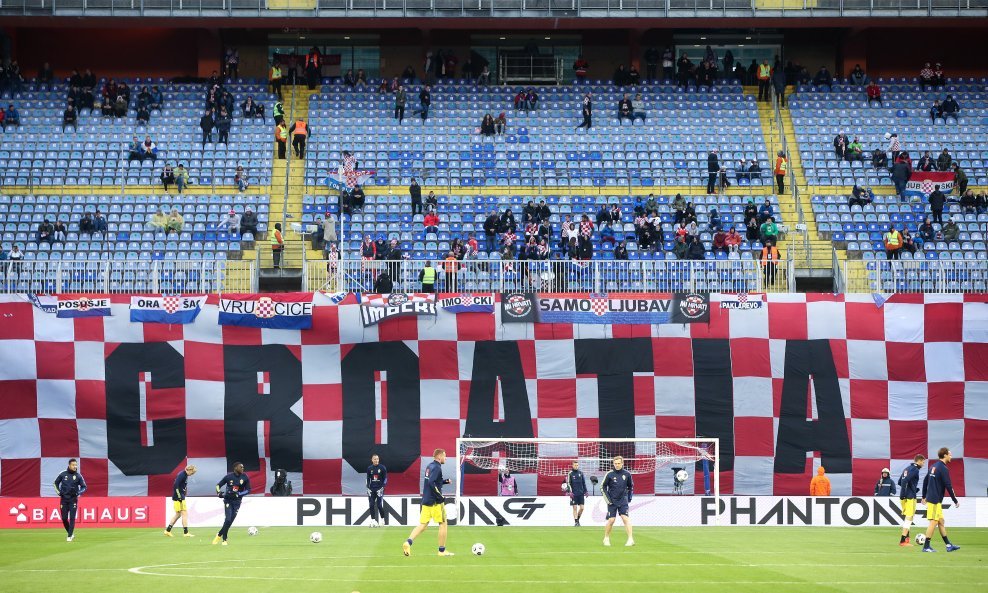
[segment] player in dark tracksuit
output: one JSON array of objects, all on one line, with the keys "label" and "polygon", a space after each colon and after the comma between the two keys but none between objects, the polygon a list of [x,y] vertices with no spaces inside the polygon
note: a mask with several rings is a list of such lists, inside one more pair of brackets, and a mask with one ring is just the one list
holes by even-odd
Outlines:
[{"label": "player in dark tracksuit", "polygon": [[574,460],[572,465],[573,469],[568,474],[567,479],[567,483],[575,526],[580,526],[580,519],[583,513],[587,488],[585,476],[579,468],[579,461]]},{"label": "player in dark tracksuit", "polygon": [[221,528],[212,542],[214,545],[221,542],[226,545],[229,530],[238,513],[243,497],[250,493],[250,483],[249,478],[244,472],[244,465],[238,462],[234,465],[233,472],[226,474],[216,485],[217,495],[224,499],[225,520]]},{"label": "player in dark tracksuit", "polygon": [[915,513],[917,500],[919,492],[919,475],[926,459],[924,455],[920,454],[914,457],[914,462],[904,469],[898,480],[898,484],[900,488],[900,502],[902,509],[903,520],[899,546],[904,547],[912,546],[909,533]]},{"label": "player in dark tracksuit", "polygon": [[603,544],[610,547],[610,534],[617,515],[620,515],[628,537],[625,546],[634,546],[632,527],[629,517],[629,504],[633,495],[633,482],[631,473],[623,469],[624,461],[622,456],[616,456],[613,461],[613,470],[607,473],[601,486],[602,495],[608,506]]},{"label": "player in dark tracksuit", "polygon": [[929,523],[926,533],[926,540],[923,550],[925,552],[936,552],[931,546],[932,535],[937,527],[946,546],[946,550],[950,552],[960,549],[960,546],[952,545],[947,536],[942,506],[943,500],[948,493],[954,504],[955,508],[959,507],[959,502],[953,490],[947,466],[952,457],[950,451],[946,446],[938,450],[938,461],[931,464],[923,483],[922,497],[926,504]]},{"label": "player in dark tracksuit", "polygon": [[188,481],[189,477],[195,474],[197,470],[196,465],[188,465],[185,469],[179,472],[174,480],[171,495],[175,514],[167,526],[164,535],[168,537],[173,537],[172,530],[180,518],[182,520],[184,537],[194,537],[188,530],[188,518],[186,496],[187,498]]},{"label": "player in dark tracksuit", "polygon": [[67,542],[73,541],[78,499],[87,489],[86,483],[78,469],[78,460],[70,459],[66,470],[60,473],[54,481],[54,486],[60,498],[60,515],[67,534]]},{"label": "player in dark tracksuit", "polygon": [[379,455],[374,454],[371,459],[372,463],[367,469],[366,474],[366,485],[371,517],[375,521],[383,521],[385,517],[383,499],[384,493],[384,489],[387,483],[387,468],[380,463]]}]

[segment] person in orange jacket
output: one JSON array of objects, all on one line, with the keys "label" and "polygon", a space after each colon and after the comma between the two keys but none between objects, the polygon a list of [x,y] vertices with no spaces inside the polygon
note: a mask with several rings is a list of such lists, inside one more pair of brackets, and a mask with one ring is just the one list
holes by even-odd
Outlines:
[{"label": "person in orange jacket", "polygon": [[830,496],[831,492],[831,485],[829,480],[826,476],[824,467],[820,466],[817,470],[817,475],[812,478],[810,485],[810,496]]}]

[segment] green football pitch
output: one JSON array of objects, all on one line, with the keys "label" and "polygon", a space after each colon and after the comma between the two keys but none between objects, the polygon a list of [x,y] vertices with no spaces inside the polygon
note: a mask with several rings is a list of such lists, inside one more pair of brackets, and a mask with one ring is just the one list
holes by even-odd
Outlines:
[{"label": "green football pitch", "polygon": [[[310,528],[261,528],[257,536],[247,537],[247,525],[232,529],[229,546],[213,546],[211,529],[193,529],[196,538],[165,538],[159,530],[121,529],[79,529],[70,544],[60,530],[0,530],[0,591],[15,593],[61,590],[107,593],[142,591],[257,591],[341,593],[418,593],[440,591],[455,593],[529,593],[591,591],[649,592],[658,591],[758,593],[901,590],[985,593],[988,588],[988,529],[953,529],[950,538],[963,549],[948,555],[936,536],[937,554],[922,554],[918,547],[899,548],[895,529],[859,528],[636,528],[636,547],[626,548],[624,532],[616,528],[610,549],[602,546],[601,528],[450,528],[449,548],[456,557],[437,557],[435,527],[418,538],[409,559],[401,554],[401,544],[409,531],[405,528],[322,528],[323,543],[309,543]],[[486,545],[486,554],[478,558],[469,552],[476,541]]]}]

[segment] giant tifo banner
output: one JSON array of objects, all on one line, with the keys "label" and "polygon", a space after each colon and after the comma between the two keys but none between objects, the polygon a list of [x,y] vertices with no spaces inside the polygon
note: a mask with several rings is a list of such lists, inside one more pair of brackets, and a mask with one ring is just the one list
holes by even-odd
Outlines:
[{"label": "giant tifo banner", "polygon": [[[455,438],[586,437],[720,438],[721,494],[804,496],[817,466],[825,466],[835,496],[870,495],[883,467],[897,475],[918,452],[932,457],[944,445],[952,450],[951,476],[958,495],[984,495],[988,486],[988,295],[894,295],[880,308],[869,295],[790,294],[768,295],[635,295],[631,301],[590,295],[522,295],[508,304],[520,312],[622,315],[671,313],[664,323],[558,323],[505,321],[501,294],[481,312],[464,312],[463,303],[489,303],[488,295],[437,295],[435,314],[397,316],[366,326],[356,295],[240,295],[132,300],[131,295],[111,296],[108,313],[100,296],[68,295],[59,311],[100,312],[95,315],[61,317],[40,299],[19,295],[0,296],[0,495],[18,497],[52,496],[51,483],[70,457],[78,457],[92,496],[168,495],[176,471],[192,462],[200,469],[189,485],[192,495],[207,495],[235,460],[246,464],[256,493],[268,491],[274,469],[287,469],[297,495],[362,494],[370,455],[377,452],[389,470],[388,495],[418,494],[423,468],[437,446],[453,452]],[[559,495],[560,478],[518,475],[520,495]],[[636,492],[667,494],[673,489],[668,470],[636,477]],[[494,495],[495,475],[470,473],[462,484],[466,495]],[[702,494],[702,471],[694,467],[688,487]],[[140,319],[174,319],[178,322],[131,321],[134,311]],[[445,472],[457,475],[452,457]]]}]

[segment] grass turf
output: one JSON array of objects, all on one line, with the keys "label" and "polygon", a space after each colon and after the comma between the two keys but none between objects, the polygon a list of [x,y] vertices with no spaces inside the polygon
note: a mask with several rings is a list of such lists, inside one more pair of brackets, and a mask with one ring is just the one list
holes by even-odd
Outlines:
[{"label": "grass turf", "polygon": [[[984,592],[988,586],[988,529],[951,529],[951,540],[963,548],[948,555],[939,536],[935,536],[936,555],[897,546],[897,530],[872,528],[636,528],[636,547],[624,548],[625,533],[616,525],[611,548],[601,546],[601,528],[451,528],[449,546],[455,558],[437,558],[435,526],[418,538],[408,559],[400,551],[408,528],[322,528],[323,543],[313,545],[307,540],[312,528],[262,528],[256,537],[246,536],[247,525],[233,528],[229,547],[211,546],[211,529],[193,529],[194,539],[164,537],[159,530],[127,529],[78,529],[74,543],[67,543],[61,530],[0,530],[0,590],[21,593],[69,587],[73,592],[128,593],[135,591],[200,591],[233,588],[238,591],[404,593],[442,590],[455,593],[543,593],[585,590],[716,592],[859,592],[894,589],[909,583],[950,593]],[[473,542],[484,542],[487,552],[482,558],[469,553]]]}]

